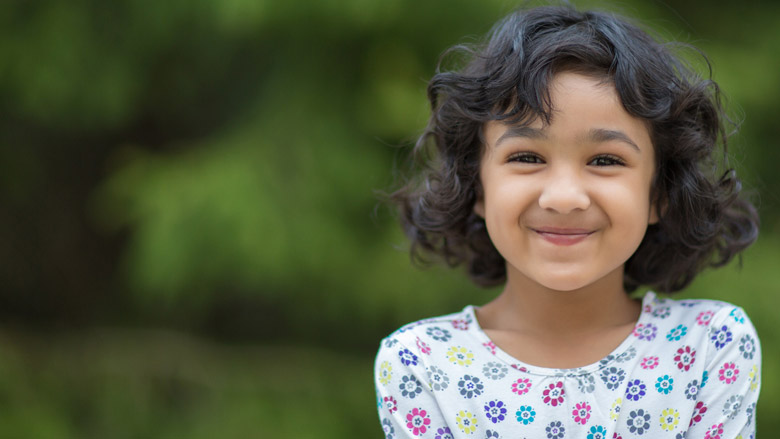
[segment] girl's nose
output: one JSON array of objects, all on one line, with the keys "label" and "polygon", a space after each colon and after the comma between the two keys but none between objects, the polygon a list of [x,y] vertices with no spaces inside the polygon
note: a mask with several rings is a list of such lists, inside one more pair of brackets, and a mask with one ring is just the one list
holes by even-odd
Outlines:
[{"label": "girl's nose", "polygon": [[551,210],[562,214],[566,214],[576,210],[586,210],[591,204],[590,198],[583,184],[577,176],[570,172],[560,172],[548,179],[539,198],[538,202],[541,207],[546,210]]}]

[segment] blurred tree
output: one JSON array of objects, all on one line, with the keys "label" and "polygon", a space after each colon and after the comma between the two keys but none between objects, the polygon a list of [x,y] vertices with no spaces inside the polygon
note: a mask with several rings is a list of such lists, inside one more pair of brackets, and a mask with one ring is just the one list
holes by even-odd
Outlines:
[{"label": "blurred tree", "polygon": [[[7,326],[62,328],[107,324],[170,326],[235,340],[280,344],[284,341],[371,353],[379,337],[402,322],[489,300],[458,273],[438,268],[424,273],[409,266],[404,240],[387,209],[377,209],[376,189],[391,188],[409,145],[427,122],[425,88],[441,51],[455,43],[475,41],[516,4],[508,1],[297,1],[207,0],[173,1],[7,0],[0,3],[0,317]],[[742,134],[731,143],[734,161],[747,184],[760,192],[764,232],[778,233],[780,175],[773,170],[780,153],[774,145],[779,129],[774,120],[779,99],[780,4],[691,1],[671,7],[661,2],[576,2],[584,6],[596,5],[633,15],[670,38],[694,43],[709,54],[732,113],[745,119]],[[768,310],[772,268],[762,267],[754,288],[767,291],[753,300],[756,310]],[[775,261],[770,244],[759,252],[764,261]],[[771,347],[780,335],[765,327]]]}]

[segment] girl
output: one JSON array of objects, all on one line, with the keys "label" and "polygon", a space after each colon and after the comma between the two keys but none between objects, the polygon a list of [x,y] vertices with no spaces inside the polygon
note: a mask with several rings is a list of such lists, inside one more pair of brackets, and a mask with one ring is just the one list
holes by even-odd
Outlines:
[{"label": "girl", "polygon": [[707,300],[672,301],[648,292],[640,302],[627,294],[643,284],[665,293],[684,289],[703,267],[724,265],[757,237],[757,216],[751,204],[737,198],[740,186],[732,170],[717,174],[717,163],[725,157],[726,133],[716,83],[700,78],[668,49],[624,19],[605,13],[577,11],[569,7],[545,7],[513,13],[495,26],[486,45],[470,51],[470,61],[461,71],[437,73],[428,86],[433,115],[415,150],[426,158],[421,176],[394,194],[415,256],[436,255],[451,265],[465,264],[473,281],[482,286],[504,285],[499,296],[482,307],[468,306],[460,312],[407,325],[383,340],[376,360],[375,377],[380,419],[387,438],[429,437],[434,438],[753,438],[760,381],[760,350],[755,330],[743,311],[731,304]]}]

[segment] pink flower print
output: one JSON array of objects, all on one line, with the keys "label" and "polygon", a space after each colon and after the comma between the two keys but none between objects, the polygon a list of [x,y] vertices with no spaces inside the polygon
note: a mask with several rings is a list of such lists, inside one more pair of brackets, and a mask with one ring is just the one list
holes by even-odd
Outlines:
[{"label": "pink flower print", "polygon": [[411,431],[413,435],[418,436],[424,434],[427,430],[431,422],[430,418],[426,411],[422,409],[414,408],[406,415],[407,423],[407,428]]},{"label": "pink flower print", "polygon": [[651,370],[655,368],[659,365],[659,358],[656,356],[651,356],[649,357],[644,357],[640,365],[643,369]]},{"label": "pink flower print", "polygon": [[707,430],[705,434],[704,439],[721,439],[721,435],[723,434],[723,424],[721,423],[719,424],[713,425]]},{"label": "pink flower print", "polygon": [[643,308],[643,312],[648,313],[652,312],[652,306],[650,305],[645,305]]},{"label": "pink flower print", "polygon": [[564,402],[564,396],[565,392],[563,388],[563,381],[558,381],[558,382],[550,384],[547,387],[543,392],[543,402],[554,407]]},{"label": "pink flower print", "polygon": [[392,397],[384,397],[383,399],[386,407],[391,414],[396,412],[398,409],[397,405],[397,401]]},{"label": "pink flower print", "polygon": [[623,439],[622,436],[615,432],[614,434],[613,432],[613,436],[612,439]]},{"label": "pink flower print", "polygon": [[733,362],[726,362],[719,371],[719,380],[728,384],[735,382],[739,374],[739,370]]},{"label": "pink flower print", "polygon": [[689,428],[702,420],[702,418],[707,411],[707,408],[703,402],[699,401],[694,408],[689,425]]},{"label": "pink flower print", "polygon": [[452,324],[455,329],[462,330],[468,330],[469,326],[469,322],[467,320],[463,319],[454,319],[453,321],[452,319]]},{"label": "pink flower print", "polygon": [[532,384],[530,380],[526,378],[520,378],[512,384],[512,391],[520,396],[528,392],[532,386]]},{"label": "pink flower print", "polygon": [[417,346],[418,348],[421,353],[428,355],[430,355],[431,351],[431,348],[424,342],[423,342],[418,336],[416,340]]},{"label": "pink flower print", "polygon": [[712,318],[714,314],[714,311],[708,310],[709,311],[704,311],[700,312],[696,318],[697,324],[704,326],[709,325]]},{"label": "pink flower print", "polygon": [[646,324],[640,323],[635,328],[632,334],[642,340],[652,341],[656,337],[657,331],[657,327],[651,323]]},{"label": "pink flower print", "polygon": [[512,364],[511,367],[519,371],[524,372],[528,372],[528,369],[525,367],[518,364]]},{"label": "pink flower print", "polygon": [[583,425],[587,422],[591,415],[591,406],[585,402],[575,404],[575,408],[572,412],[572,415],[575,422]]},{"label": "pink flower print", "polygon": [[696,351],[689,346],[683,346],[677,350],[674,360],[676,362],[678,369],[686,371],[690,371],[690,368],[695,361],[695,357]]},{"label": "pink flower print", "polygon": [[491,341],[489,342],[483,343],[483,346],[486,347],[487,350],[491,352],[491,354],[495,355],[496,351],[496,345]]}]

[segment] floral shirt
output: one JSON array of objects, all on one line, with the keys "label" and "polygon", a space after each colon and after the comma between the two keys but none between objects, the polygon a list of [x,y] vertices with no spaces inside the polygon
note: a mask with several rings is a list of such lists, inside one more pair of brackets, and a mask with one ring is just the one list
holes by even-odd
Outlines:
[{"label": "floral shirt", "polygon": [[698,438],[713,439],[754,438],[755,414],[760,385],[760,348],[755,329],[741,308],[720,301],[660,299],[650,291],[643,299],[643,310],[632,334],[609,355],[595,364],[568,370],[543,368],[522,363],[495,346],[479,326],[472,305],[458,313],[406,325],[383,340],[375,362],[375,380],[379,417],[387,439],[422,437],[431,439],[482,438],[610,439],[617,438]]}]

